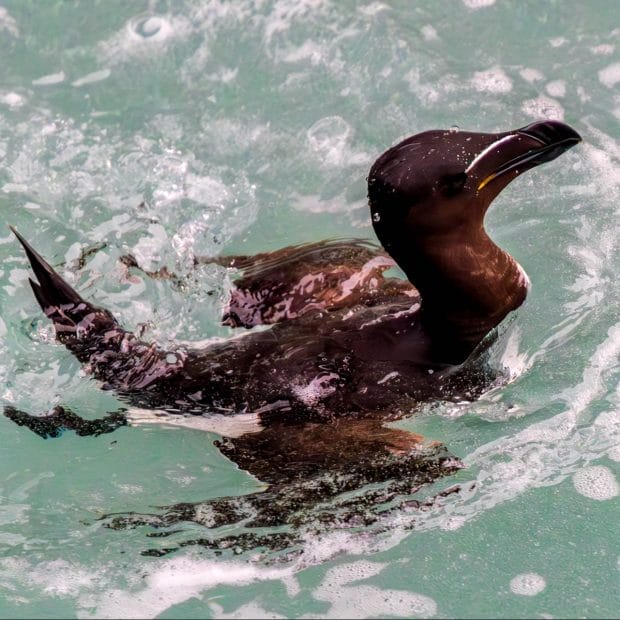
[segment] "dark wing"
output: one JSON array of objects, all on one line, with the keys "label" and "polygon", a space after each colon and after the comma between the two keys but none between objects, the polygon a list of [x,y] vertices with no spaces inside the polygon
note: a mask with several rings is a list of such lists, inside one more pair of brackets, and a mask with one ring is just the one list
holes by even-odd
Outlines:
[{"label": "dark wing", "polygon": [[383,272],[395,266],[394,261],[379,247],[367,241],[355,239],[325,241],[286,247],[276,251],[252,256],[218,257],[218,264],[239,269],[242,275],[236,280],[223,313],[222,322],[233,327],[251,327],[262,324],[271,324],[297,318],[310,312],[341,310],[361,305],[370,306],[407,297],[414,303],[418,291],[407,281],[399,278],[386,278]]},{"label": "dark wing", "polygon": [[247,277],[259,277],[264,273],[281,265],[288,265],[299,262],[305,262],[318,266],[325,266],[336,263],[347,263],[359,267],[368,260],[376,256],[387,256],[384,250],[377,244],[367,240],[352,238],[345,238],[303,243],[284,247],[277,250],[250,255],[219,256],[214,258],[204,257],[196,257],[195,264],[205,264],[216,263],[224,267],[237,268]]}]

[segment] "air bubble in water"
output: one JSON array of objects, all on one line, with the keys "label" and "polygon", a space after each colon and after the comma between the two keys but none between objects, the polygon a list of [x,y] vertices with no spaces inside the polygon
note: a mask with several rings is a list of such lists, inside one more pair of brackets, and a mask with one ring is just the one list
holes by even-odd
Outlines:
[{"label": "air bubble in water", "polygon": [[374,214],[373,212],[372,218],[373,222],[380,222],[381,218],[380,214],[376,212]]},{"label": "air bubble in water", "polygon": [[449,128],[449,132],[452,133],[457,133],[461,130],[460,129],[458,125],[453,125]]},{"label": "air bubble in water", "polygon": [[135,31],[141,36],[145,38],[151,37],[155,35],[161,30],[163,23],[160,17],[155,16],[151,16],[141,20],[137,23],[135,27]]},{"label": "air bubble in water", "polygon": [[535,573],[525,573],[515,576],[510,582],[510,588],[513,593],[524,596],[535,596],[544,590],[546,586],[545,578]]}]

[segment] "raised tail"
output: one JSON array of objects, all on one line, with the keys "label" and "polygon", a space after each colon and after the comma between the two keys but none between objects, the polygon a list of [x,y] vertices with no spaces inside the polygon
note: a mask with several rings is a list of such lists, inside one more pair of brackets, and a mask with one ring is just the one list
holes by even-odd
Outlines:
[{"label": "raised tail", "polygon": [[87,367],[90,374],[103,382],[103,389],[114,389],[124,394],[137,393],[144,396],[133,400],[140,406],[153,406],[165,403],[169,395],[178,411],[178,397],[168,394],[167,379],[183,370],[186,354],[182,351],[170,352],[139,340],[130,332],[123,329],[109,311],[95,306],[82,298],[30,245],[15,229],[10,227],[24,248],[38,281],[30,280],[33,291],[44,312],[54,323],[57,339],[62,343]]},{"label": "raised tail", "polygon": [[57,339],[68,347],[82,361],[87,361],[99,336],[114,336],[116,331],[124,333],[110,312],[95,306],[86,301],[48,264],[17,231],[13,226],[9,227],[23,246],[37,280],[29,279],[33,292],[43,311],[53,321],[56,331]]}]

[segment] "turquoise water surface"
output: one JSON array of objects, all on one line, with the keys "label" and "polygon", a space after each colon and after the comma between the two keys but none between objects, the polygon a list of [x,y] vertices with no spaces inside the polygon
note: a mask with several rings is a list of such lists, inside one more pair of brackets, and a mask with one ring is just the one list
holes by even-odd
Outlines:
[{"label": "turquoise water surface", "polygon": [[[620,2],[519,0],[329,1],[323,0],[103,1],[3,0],[0,7],[0,211],[3,224],[14,224],[85,296],[112,310],[123,324],[160,343],[231,335],[218,319],[233,274],[213,265],[193,271],[192,256],[260,252],[296,243],[339,237],[374,238],[366,205],[366,174],[376,156],[403,137],[433,127],[503,132],[543,118],[563,119],[581,133],[584,142],[554,162],[521,176],[497,200],[486,221],[492,237],[524,266],[532,281],[530,296],[493,352],[497,363],[512,381],[471,403],[438,403],[399,425],[443,443],[464,461],[466,468],[420,492],[427,498],[458,482],[463,490],[421,511],[406,505],[387,514],[379,528],[306,529],[298,553],[282,558],[262,549],[218,554],[194,545],[158,558],[141,552],[166,545],[146,526],[115,532],[97,519],[106,513],[157,512],[158,506],[254,492],[261,484],[227,461],[213,445],[215,434],[156,426],[121,429],[111,435],[81,438],[70,432],[48,441],[0,417],[0,617],[607,617],[620,615],[618,474],[620,423],[618,412],[618,246],[620,78]],[[0,392],[2,403],[40,414],[59,402],[92,419],[119,407],[114,395],[102,392],[54,337],[27,284],[28,270],[18,244],[5,226],[0,231]],[[127,269],[118,258],[130,251],[147,270],[165,267],[190,277],[181,288]],[[170,536],[175,540],[206,535],[195,523]],[[100,248],[80,263],[83,248]]]}]

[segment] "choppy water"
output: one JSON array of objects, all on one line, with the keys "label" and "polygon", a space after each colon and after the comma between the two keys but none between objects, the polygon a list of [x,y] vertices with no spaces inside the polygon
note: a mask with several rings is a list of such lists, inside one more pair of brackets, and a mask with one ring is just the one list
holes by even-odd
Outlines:
[{"label": "choppy water", "polygon": [[[464,460],[467,468],[428,491],[435,493],[456,481],[471,491],[452,495],[425,512],[401,510],[387,516],[381,532],[341,530],[307,538],[300,557],[274,565],[252,553],[220,556],[191,547],[161,559],[139,555],[155,543],[143,528],[118,532],[100,526],[99,515],[254,491],[258,484],[223,458],[212,444],[214,436],[190,430],[126,429],[98,438],[79,438],[70,433],[48,442],[0,417],[0,617],[87,617],[401,616],[604,617],[619,614],[618,475],[620,420],[618,413],[618,245],[620,77],[620,5],[616,2],[454,0],[450,2],[330,2],[319,0],[167,2],[13,1],[0,7],[0,210],[2,222],[13,223],[88,296],[114,311],[127,327],[142,325],[148,338],[192,340],[229,333],[217,321],[230,276],[221,269],[204,269],[184,288],[127,274],[117,259],[130,250],[145,267],[189,273],[192,254],[247,253],[332,237],[373,237],[365,203],[365,176],[373,158],[398,139],[426,128],[454,126],[480,131],[504,131],[543,117],[564,119],[581,133],[585,142],[555,162],[522,176],[498,199],[487,221],[493,237],[519,260],[534,281],[531,295],[495,354],[515,380],[472,404],[438,406],[405,424],[409,429],[441,441]],[[0,393],[4,402],[39,412],[61,402],[92,418],[118,406],[112,395],[101,393],[64,349],[53,343],[52,331],[33,301],[22,254],[6,228],[0,235]],[[82,247],[103,246],[82,268],[77,262]]]}]

